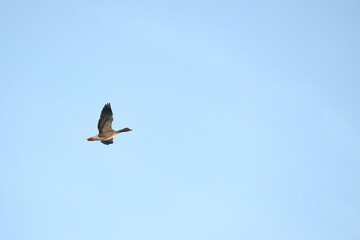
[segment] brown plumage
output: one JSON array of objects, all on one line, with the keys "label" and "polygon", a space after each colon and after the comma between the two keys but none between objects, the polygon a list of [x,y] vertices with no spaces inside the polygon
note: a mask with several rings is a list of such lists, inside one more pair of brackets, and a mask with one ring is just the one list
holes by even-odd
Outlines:
[{"label": "brown plumage", "polygon": [[112,129],[113,115],[110,103],[107,103],[103,108],[98,122],[98,126],[99,134],[93,137],[86,139],[89,141],[100,141],[104,144],[109,145],[109,144],[113,144],[113,138],[120,133],[125,132],[132,131],[132,129],[126,128],[116,131]]}]

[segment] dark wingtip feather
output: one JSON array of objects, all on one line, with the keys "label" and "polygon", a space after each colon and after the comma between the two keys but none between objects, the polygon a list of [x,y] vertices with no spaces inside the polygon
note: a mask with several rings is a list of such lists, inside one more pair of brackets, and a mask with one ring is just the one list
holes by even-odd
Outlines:
[{"label": "dark wingtip feather", "polygon": [[105,141],[101,141],[102,143],[106,145],[113,144],[113,138]]},{"label": "dark wingtip feather", "polygon": [[101,114],[107,114],[105,115],[109,114],[112,114],[111,105],[112,104],[109,103],[105,104],[102,110]]}]

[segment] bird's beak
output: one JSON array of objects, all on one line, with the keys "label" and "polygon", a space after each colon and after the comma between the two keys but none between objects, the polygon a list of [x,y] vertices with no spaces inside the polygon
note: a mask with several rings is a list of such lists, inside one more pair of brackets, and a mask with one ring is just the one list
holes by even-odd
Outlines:
[{"label": "bird's beak", "polygon": [[86,139],[89,141],[94,141],[92,137],[90,138]]}]

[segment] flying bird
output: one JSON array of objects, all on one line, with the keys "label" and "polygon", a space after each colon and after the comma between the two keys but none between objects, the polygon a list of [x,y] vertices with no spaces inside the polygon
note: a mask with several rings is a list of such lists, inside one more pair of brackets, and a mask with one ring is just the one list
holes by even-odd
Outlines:
[{"label": "flying bird", "polygon": [[90,141],[100,141],[104,144],[109,145],[109,144],[113,144],[113,138],[117,135],[123,132],[133,131],[129,128],[124,128],[120,130],[116,131],[112,129],[113,115],[110,103],[107,103],[103,108],[98,122],[98,126],[99,134],[93,137],[88,138],[87,140]]}]

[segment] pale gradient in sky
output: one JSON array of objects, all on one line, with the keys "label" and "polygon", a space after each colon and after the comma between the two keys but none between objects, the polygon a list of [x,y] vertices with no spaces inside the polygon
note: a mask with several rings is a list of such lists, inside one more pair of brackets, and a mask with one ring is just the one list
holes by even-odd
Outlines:
[{"label": "pale gradient in sky", "polygon": [[[360,240],[360,70],[360,1],[287,1],[283,0],[231,1],[80,1],[27,1],[5,0],[0,3],[0,106],[1,110],[0,165],[0,239],[13,240],[98,240],[140,240],[237,240],[241,239],[266,240]],[[97,142],[87,142],[87,138],[97,134],[97,122],[102,108],[107,101],[111,103],[114,114],[113,128],[118,129],[129,127],[135,131],[118,135],[112,145],[107,146]]]}]

